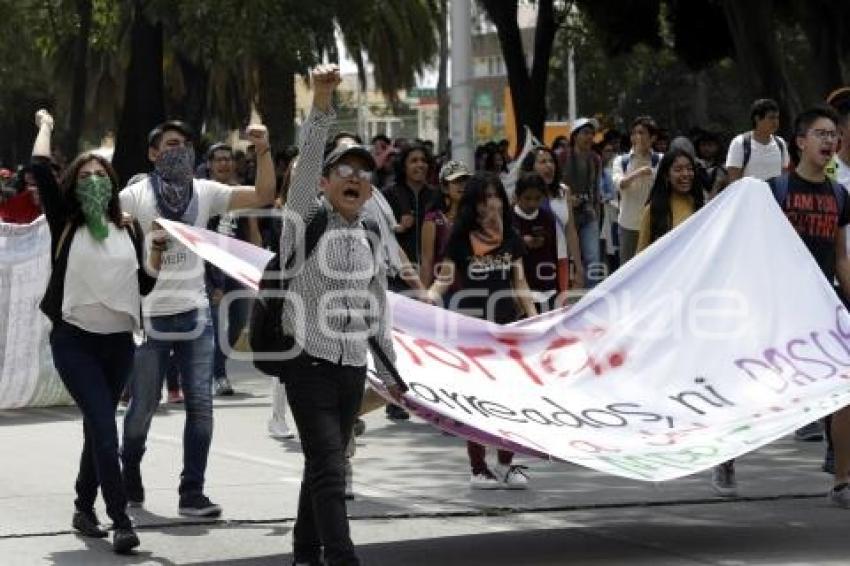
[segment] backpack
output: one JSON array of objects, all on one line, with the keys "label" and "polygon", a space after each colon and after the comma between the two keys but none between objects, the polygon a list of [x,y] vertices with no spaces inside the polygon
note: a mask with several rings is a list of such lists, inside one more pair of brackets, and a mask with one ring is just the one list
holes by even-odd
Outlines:
[{"label": "backpack", "polygon": [[[285,272],[281,273],[281,256],[277,252],[268,263],[264,270],[257,295],[253,300],[249,324],[249,340],[254,367],[262,373],[278,378],[281,382],[285,381],[285,368],[287,360],[280,359],[280,353],[291,350],[295,345],[294,337],[284,333],[282,322],[284,302],[284,295],[294,275],[293,269],[298,255],[295,249],[285,263]],[[328,212],[324,206],[320,206],[315,215],[306,226],[304,240],[304,257],[301,267],[308,261],[327,228]],[[380,240],[380,230],[373,220],[365,220],[361,223],[365,229]],[[382,352],[376,353],[387,368],[393,371]],[[369,236],[369,244],[374,258],[373,240]],[[372,344],[373,338],[369,338],[374,350],[377,343]]]},{"label": "backpack", "polygon": [[[782,207],[789,193],[789,183],[790,173],[785,173],[777,177],[771,178],[768,182],[774,197],[779,205]],[[843,186],[827,178],[827,182],[830,184],[837,202],[838,215],[840,217],[847,203],[848,194]]]},{"label": "backpack", "polygon": [[[621,164],[623,173],[626,174],[628,171],[628,166],[630,162],[631,154],[624,154],[621,158]],[[663,155],[655,152],[651,152],[651,166],[654,170],[657,167]]]},{"label": "backpack", "polygon": [[[752,149],[752,131],[743,134],[742,144],[743,152],[743,158],[741,168],[742,174],[750,160]],[[775,136],[771,135],[771,139],[776,141],[776,142],[779,147],[781,156],[780,159],[780,170],[784,168],[786,149],[785,141]]]}]

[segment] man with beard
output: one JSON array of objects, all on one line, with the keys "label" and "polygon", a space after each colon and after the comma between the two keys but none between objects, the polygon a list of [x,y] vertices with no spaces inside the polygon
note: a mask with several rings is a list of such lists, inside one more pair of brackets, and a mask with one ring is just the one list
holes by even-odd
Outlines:
[{"label": "man with beard", "polygon": [[[130,383],[131,401],[125,416],[122,451],[124,481],[130,505],[140,506],[145,501],[140,466],[152,417],[159,401],[165,364],[172,349],[181,373],[187,415],[184,430],[184,458],[179,489],[179,513],[188,516],[218,516],[222,509],[203,494],[204,480],[213,427],[212,394],[213,328],[205,286],[203,260],[172,239],[162,254],[162,265],[156,286],[143,303],[144,326],[147,334],[146,341],[137,349]],[[204,228],[210,218],[234,209],[255,208],[270,204],[274,198],[275,174],[266,128],[261,125],[248,126],[248,135],[256,149],[258,163],[256,186],[230,186],[211,180],[192,178],[195,161],[191,131],[187,125],[178,121],[170,121],[157,126],[149,135],[148,157],[155,169],[147,178],[126,187],[120,194],[122,210],[137,218],[146,232],[157,228],[153,221],[160,217]]]}]

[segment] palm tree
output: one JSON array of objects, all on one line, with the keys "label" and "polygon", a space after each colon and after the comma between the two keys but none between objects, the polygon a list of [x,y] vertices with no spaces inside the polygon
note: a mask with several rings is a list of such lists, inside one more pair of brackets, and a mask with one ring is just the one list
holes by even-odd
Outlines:
[{"label": "palm tree", "polygon": [[415,84],[417,74],[421,74],[433,61],[437,53],[437,21],[433,2],[425,0],[413,0],[401,2],[389,0],[345,0],[338,2],[336,19],[346,48],[357,65],[361,83],[365,86],[366,74],[364,60],[366,56],[373,65],[375,85],[391,100],[395,100],[399,90],[411,87]]}]

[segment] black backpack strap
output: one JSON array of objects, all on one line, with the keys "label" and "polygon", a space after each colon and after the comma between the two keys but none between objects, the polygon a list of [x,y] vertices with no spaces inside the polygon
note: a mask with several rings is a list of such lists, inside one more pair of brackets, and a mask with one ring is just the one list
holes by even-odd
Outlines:
[{"label": "black backpack strap", "polygon": [[661,154],[656,152],[652,152],[651,157],[651,165],[653,169],[657,168],[657,167],[659,163],[662,158]]},{"label": "black backpack strap", "polygon": [[827,177],[827,181],[830,185],[837,202],[837,205],[839,220],[842,218],[848,197],[847,190],[840,184]]},{"label": "black backpack strap", "polygon": [[746,167],[751,157],[752,149],[752,132],[747,132],[743,134],[742,146],[743,152],[743,157],[741,166],[742,174]]},{"label": "black backpack strap", "polygon": [[380,242],[382,238],[379,226],[378,226],[377,222],[369,218],[365,218],[361,223],[363,227],[368,233],[367,239],[374,259],[375,256],[375,243]]},{"label": "black backpack strap", "polygon": [[[320,204],[315,214],[305,228],[304,245],[304,264],[308,260],[317,246],[319,241],[326,230],[328,221],[328,215],[327,210],[324,205]],[[298,258],[297,246],[287,260],[285,266],[285,270],[287,274],[291,272]]]},{"label": "black backpack strap", "polygon": [[767,181],[770,187],[774,197],[780,207],[784,207],[789,191],[789,173],[783,173],[782,175],[772,178]]}]

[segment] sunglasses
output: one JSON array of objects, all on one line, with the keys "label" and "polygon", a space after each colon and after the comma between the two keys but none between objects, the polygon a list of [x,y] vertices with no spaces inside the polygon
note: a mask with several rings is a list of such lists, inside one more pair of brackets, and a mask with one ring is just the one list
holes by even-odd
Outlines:
[{"label": "sunglasses", "polygon": [[371,182],[372,177],[372,173],[370,170],[360,169],[356,169],[350,165],[342,163],[335,166],[334,169],[336,175],[342,179],[349,179],[356,174],[358,180],[362,181]]}]

